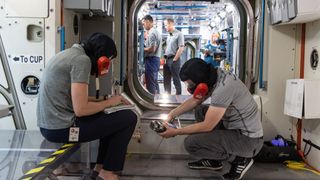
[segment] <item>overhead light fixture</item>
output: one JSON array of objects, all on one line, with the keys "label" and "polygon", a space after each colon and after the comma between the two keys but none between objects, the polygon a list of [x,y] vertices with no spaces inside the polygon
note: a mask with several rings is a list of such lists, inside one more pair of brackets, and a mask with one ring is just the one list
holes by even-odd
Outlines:
[{"label": "overhead light fixture", "polygon": [[219,24],[221,20],[219,17],[220,16],[216,16],[214,19],[215,24]]},{"label": "overhead light fixture", "polygon": [[223,20],[226,16],[226,12],[225,11],[221,11],[219,14],[219,15]]},{"label": "overhead light fixture", "polygon": [[229,3],[226,7],[226,11],[229,13],[233,11],[234,11],[234,6],[230,4]]}]

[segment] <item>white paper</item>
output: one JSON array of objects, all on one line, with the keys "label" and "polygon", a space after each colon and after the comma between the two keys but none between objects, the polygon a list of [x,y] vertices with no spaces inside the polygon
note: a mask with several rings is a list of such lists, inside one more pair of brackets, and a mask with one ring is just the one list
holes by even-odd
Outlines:
[{"label": "white paper", "polygon": [[119,111],[124,110],[133,110],[135,109],[135,105],[118,105],[120,106],[109,107],[111,108],[107,108],[103,111],[107,114],[108,114]]},{"label": "white paper", "polygon": [[304,80],[302,79],[288,79],[286,83],[285,101],[284,106],[284,114],[294,117],[298,118],[302,118],[303,116],[303,107],[304,87]]}]

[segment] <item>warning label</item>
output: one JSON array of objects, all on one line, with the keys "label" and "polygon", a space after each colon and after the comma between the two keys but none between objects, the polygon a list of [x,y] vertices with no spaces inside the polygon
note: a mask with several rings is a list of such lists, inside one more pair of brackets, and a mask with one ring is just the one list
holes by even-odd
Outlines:
[{"label": "warning label", "polygon": [[21,55],[19,56],[15,56],[13,57],[13,61],[26,64],[38,64],[42,63],[44,58],[42,57],[44,56],[30,55]]}]

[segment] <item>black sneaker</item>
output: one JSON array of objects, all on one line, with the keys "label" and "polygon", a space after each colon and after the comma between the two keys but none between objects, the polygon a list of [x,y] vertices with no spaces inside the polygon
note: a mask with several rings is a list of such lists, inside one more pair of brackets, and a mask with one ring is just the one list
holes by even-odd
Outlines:
[{"label": "black sneaker", "polygon": [[246,158],[238,157],[230,164],[232,165],[230,170],[228,174],[223,175],[224,179],[237,180],[241,179],[243,176],[248,170],[252,165],[253,163],[253,159],[251,158]]},{"label": "black sneaker", "polygon": [[99,172],[92,170],[91,169],[90,173],[85,175],[82,179],[83,180],[96,180],[99,174]]},{"label": "black sneaker", "polygon": [[220,161],[207,159],[203,159],[198,161],[188,163],[188,167],[191,169],[202,169],[217,170],[221,170],[223,167],[221,162]]}]

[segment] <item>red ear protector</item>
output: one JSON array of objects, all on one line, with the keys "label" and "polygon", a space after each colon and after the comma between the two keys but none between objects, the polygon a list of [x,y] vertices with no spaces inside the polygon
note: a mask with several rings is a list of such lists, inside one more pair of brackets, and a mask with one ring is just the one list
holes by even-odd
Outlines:
[{"label": "red ear protector", "polygon": [[97,62],[98,74],[98,76],[102,76],[108,73],[110,66],[111,60],[112,59],[105,56],[103,56],[99,58]]},{"label": "red ear protector", "polygon": [[189,93],[193,94],[193,97],[196,99],[203,99],[208,93],[209,89],[207,84],[205,83],[199,83],[198,85],[192,84],[188,84],[188,89],[187,89]]},{"label": "red ear protector", "polygon": [[99,91],[100,89],[99,78],[97,77],[102,76],[108,73],[109,71],[110,66],[111,62],[111,61],[113,58],[113,56],[112,56],[109,58],[105,56],[101,56],[97,61],[97,67],[98,71],[96,75],[96,99],[100,98],[99,97]]}]

